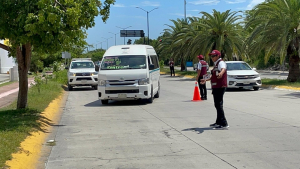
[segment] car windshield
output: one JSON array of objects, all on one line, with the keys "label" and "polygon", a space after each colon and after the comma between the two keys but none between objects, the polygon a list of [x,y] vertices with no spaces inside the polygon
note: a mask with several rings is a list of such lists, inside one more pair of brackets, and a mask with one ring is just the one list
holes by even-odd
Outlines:
[{"label": "car windshield", "polygon": [[240,62],[236,62],[238,63],[227,63],[227,70],[230,70],[228,71],[233,70],[252,70],[252,68],[246,63]]},{"label": "car windshield", "polygon": [[106,56],[102,61],[101,66],[101,70],[111,70],[130,69],[146,69],[146,56],[140,55],[125,55],[121,56]]},{"label": "car windshield", "polygon": [[72,62],[71,65],[71,69],[75,69],[90,68],[95,68],[93,62]]}]

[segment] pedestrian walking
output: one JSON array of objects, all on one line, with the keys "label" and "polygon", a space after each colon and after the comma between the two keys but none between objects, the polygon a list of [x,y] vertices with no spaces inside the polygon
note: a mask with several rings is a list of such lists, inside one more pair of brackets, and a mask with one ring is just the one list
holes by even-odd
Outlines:
[{"label": "pedestrian walking", "polygon": [[209,79],[202,79],[201,82],[203,85],[206,81],[211,80],[212,94],[213,94],[214,102],[215,107],[217,111],[217,117],[216,122],[210,125],[210,127],[212,127],[215,129],[227,129],[229,128],[225,115],[223,108],[223,98],[227,85],[227,72],[226,63],[222,60],[221,55],[221,54],[218,50],[214,50],[209,54],[211,58],[214,63],[214,67],[211,71],[211,75]]},{"label": "pedestrian walking", "polygon": [[196,57],[200,60],[199,61],[197,69],[197,78],[196,78],[198,82],[201,98],[201,100],[207,100],[207,94],[206,83],[202,84],[201,81],[202,78],[203,80],[203,76],[206,75],[209,68],[207,63],[208,62],[204,61],[204,57],[203,55],[199,55]]},{"label": "pedestrian walking", "polygon": [[173,58],[170,58],[169,65],[170,67],[171,77],[173,73],[175,77],[174,63]]}]

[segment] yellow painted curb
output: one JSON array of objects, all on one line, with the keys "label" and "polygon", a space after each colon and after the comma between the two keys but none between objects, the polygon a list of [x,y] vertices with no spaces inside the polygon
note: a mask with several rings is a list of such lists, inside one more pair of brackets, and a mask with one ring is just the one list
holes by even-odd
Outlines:
[{"label": "yellow painted curb", "polygon": [[[19,152],[12,154],[12,160],[6,161],[6,165],[11,169],[31,169],[35,168],[38,162],[41,152],[42,147],[46,140],[45,140],[52,129],[52,127],[48,125],[41,128],[48,132],[46,133],[41,131],[35,132],[30,133],[30,137],[29,135],[21,144]],[[61,106],[65,92],[63,92],[60,96],[51,102],[41,115],[49,119],[51,123],[55,123],[58,119],[57,115]]]},{"label": "yellow painted curb", "polygon": [[268,85],[264,85],[263,83],[262,87],[271,88],[272,88],[276,89],[274,88],[279,89],[293,90],[297,90],[300,91],[300,88],[293,87],[287,86],[282,86]]}]

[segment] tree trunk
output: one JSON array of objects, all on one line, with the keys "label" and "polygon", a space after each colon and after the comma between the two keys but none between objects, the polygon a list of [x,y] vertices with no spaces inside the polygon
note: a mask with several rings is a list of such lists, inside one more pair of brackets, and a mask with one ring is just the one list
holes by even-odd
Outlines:
[{"label": "tree trunk", "polygon": [[28,71],[30,66],[31,54],[31,45],[29,42],[21,47],[17,47],[16,52],[17,50],[17,54],[16,56],[18,64],[19,82],[19,90],[17,104],[17,109],[22,109],[27,107],[28,89]]},{"label": "tree trunk", "polygon": [[290,56],[289,61],[289,72],[288,76],[287,81],[292,82],[296,82],[299,78],[300,73],[299,64],[299,56],[297,55],[292,54],[294,55]]}]

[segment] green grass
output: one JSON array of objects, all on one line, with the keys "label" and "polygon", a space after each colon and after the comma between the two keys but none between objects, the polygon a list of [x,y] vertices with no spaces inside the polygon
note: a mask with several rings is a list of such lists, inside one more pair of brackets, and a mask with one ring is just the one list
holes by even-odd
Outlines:
[{"label": "green grass", "polygon": [[11,84],[16,82],[6,82],[1,84],[0,83],[0,87],[1,87]]},{"label": "green grass", "polygon": [[[196,77],[197,73],[196,71],[185,71],[175,70],[175,74],[176,76],[180,75],[183,76],[187,75]],[[170,74],[170,69],[168,68],[160,68],[161,73],[162,72],[166,72],[164,73]]]},{"label": "green grass", "polygon": [[[6,161],[11,159],[11,154],[17,152],[19,149],[20,143],[28,136],[30,132],[38,130],[42,131],[41,126],[51,124],[51,120],[44,118],[40,115],[49,104],[53,100],[59,96],[63,90],[60,83],[53,80],[49,80],[47,84],[43,83],[40,87],[40,94],[36,86],[30,87],[28,94],[28,109],[16,110],[16,101],[9,106],[1,109],[0,110],[0,168],[4,168]],[[37,122],[38,119],[41,122]]]},{"label": "green grass", "polygon": [[291,83],[293,82],[289,82],[286,80],[270,79],[262,79],[262,84],[264,85],[268,85],[283,86],[298,87],[300,87],[300,81],[295,82]]}]

